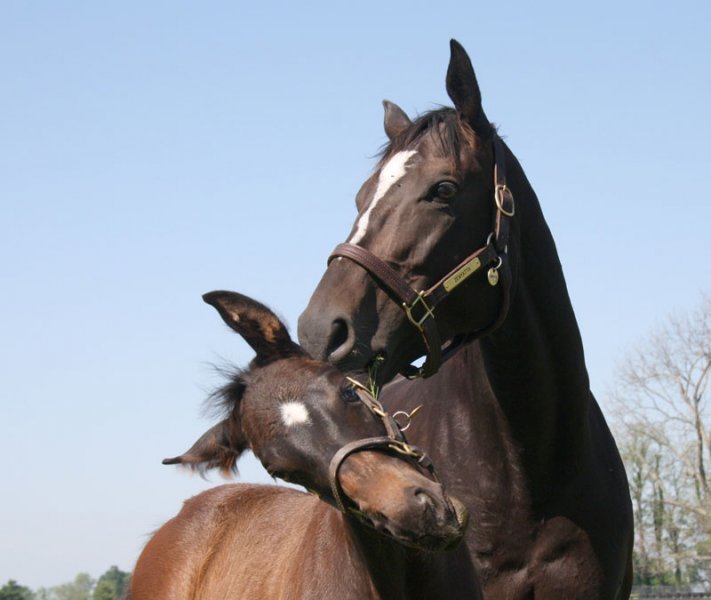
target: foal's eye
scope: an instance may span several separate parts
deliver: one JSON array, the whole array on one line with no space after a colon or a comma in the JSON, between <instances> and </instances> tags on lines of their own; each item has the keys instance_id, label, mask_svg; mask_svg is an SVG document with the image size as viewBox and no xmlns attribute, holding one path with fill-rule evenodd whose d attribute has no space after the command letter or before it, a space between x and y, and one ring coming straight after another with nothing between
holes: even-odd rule
<instances>
[{"instance_id":1,"label":"foal's eye","mask_svg":"<svg viewBox=\"0 0 711 600\"><path fill-rule=\"evenodd\" d=\"M450 181L445 181L437 183L433 188L432 193L433 198L436 198L444 200L448 200L454 197L457 193L458 189L456 184Z\"/></svg>"},{"instance_id":2,"label":"foal's eye","mask_svg":"<svg viewBox=\"0 0 711 600\"><path fill-rule=\"evenodd\" d=\"M357 392L354 387L350 386L346 386L341 389L341 396L344 401L350 403L359 401L359 397Z\"/></svg>"}]
</instances>

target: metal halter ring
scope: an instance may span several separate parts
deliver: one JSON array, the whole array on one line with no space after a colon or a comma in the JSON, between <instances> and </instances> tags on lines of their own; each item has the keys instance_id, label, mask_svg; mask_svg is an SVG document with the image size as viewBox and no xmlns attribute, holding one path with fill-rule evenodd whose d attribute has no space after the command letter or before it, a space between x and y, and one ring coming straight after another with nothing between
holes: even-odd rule
<instances>
[{"instance_id":1,"label":"metal halter ring","mask_svg":"<svg viewBox=\"0 0 711 600\"><path fill-rule=\"evenodd\" d=\"M410 428L411 422L411 415L405 411L397 411L391 415L393 419L399 428L401 432L405 431ZM398 418L399 416L404 417L406 421L405 425L401 424Z\"/></svg>"},{"instance_id":2,"label":"metal halter ring","mask_svg":"<svg viewBox=\"0 0 711 600\"><path fill-rule=\"evenodd\" d=\"M487 238L486 245L491 245L495 232L491 231ZM505 245L504 250L504 254L508 253L508 245ZM497 269L501 266L501 262L494 268ZM501 260L500 256L498 260Z\"/></svg>"},{"instance_id":3,"label":"metal halter ring","mask_svg":"<svg viewBox=\"0 0 711 600\"><path fill-rule=\"evenodd\" d=\"M410 427L412 420L416 413L421 409L423 405L421 403L419 406L415 407L412 411L408 412L401 410L396 412L392 414L392 418L396 424L399 428L401 432L405 432ZM398 416L403 416L406 420L406 424L402 425L398 420Z\"/></svg>"},{"instance_id":4,"label":"metal halter ring","mask_svg":"<svg viewBox=\"0 0 711 600\"><path fill-rule=\"evenodd\" d=\"M500 212L509 217L513 217L515 213L515 206L512 192L507 186L506 184L497 184L495 188L495 193L494 193L496 205ZM511 208L512 209L508 210L503 207L503 203L502 198L505 193L509 194L511 198Z\"/></svg>"}]
</instances>

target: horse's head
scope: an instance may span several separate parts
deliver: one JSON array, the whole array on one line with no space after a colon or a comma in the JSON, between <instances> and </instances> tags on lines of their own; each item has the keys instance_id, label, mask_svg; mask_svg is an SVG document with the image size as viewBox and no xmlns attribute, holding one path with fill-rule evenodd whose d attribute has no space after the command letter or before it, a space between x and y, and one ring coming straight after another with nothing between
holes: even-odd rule
<instances>
[{"instance_id":1,"label":"horse's head","mask_svg":"<svg viewBox=\"0 0 711 600\"><path fill-rule=\"evenodd\" d=\"M485 330L503 314L504 294L498 280L508 241L508 217L513 211L513 200L506 186L495 186L494 163L500 165L497 183L503 181L503 145L483 112L479 89L470 60L459 43L452 41L446 84L455 109L441 108L411 121L399 107L385 101L385 129L390 141L373 175L363 185L356 198L358 216L346 244L338 246L298 325L301 343L314 356L348 370L364 370L378 354L387 357L378 377L384 382L429 349L439 352L439 342ZM436 314L436 328L430 321L429 308Z\"/></svg>"},{"instance_id":2,"label":"horse's head","mask_svg":"<svg viewBox=\"0 0 711 600\"><path fill-rule=\"evenodd\" d=\"M464 533L466 515L462 504L446 496L441 485L427 476L417 461L398 452L411 447L391 437L394 424L373 399L332 366L312 359L290 337L283 323L265 306L242 295L230 292L212 292L204 296L205 301L215 307L228 325L244 337L257 354L248 369L235 374L219 394L226 413L224 420L210 429L182 456L165 460L165 464L181 464L202 470L218 468L228 472L235 469L236 461L245 449L250 448L272 475L304 486L378 529L389 533L399 541L422 548L446 548L456 544Z\"/></svg>"}]
</instances>

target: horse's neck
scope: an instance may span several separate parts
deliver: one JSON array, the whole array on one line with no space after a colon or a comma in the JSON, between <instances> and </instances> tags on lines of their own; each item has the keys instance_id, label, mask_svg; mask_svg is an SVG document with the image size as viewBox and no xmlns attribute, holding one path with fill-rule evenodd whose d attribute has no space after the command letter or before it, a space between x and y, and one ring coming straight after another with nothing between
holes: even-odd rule
<instances>
[{"instance_id":1,"label":"horse's neck","mask_svg":"<svg viewBox=\"0 0 711 600\"><path fill-rule=\"evenodd\" d=\"M470 495L472 477L480 482L482 489L473 493L477 497L484 495L494 503L530 494L534 503L560 477L565 478L580 465L589 449L587 423L590 392L580 336L553 240L534 194L515 159L510 155L508 179L517 196L517 211L513 226L522 230L510 247L513 280L510 306L505 320L495 332L464 347L449 360L435 377L412 382L401 380L384 390L383 399L390 410L424 404L422 415L414 420L411 435L413 442L421 444L433 455L440 469L449 469L446 479L464 499Z\"/></svg>"},{"instance_id":2,"label":"horse's neck","mask_svg":"<svg viewBox=\"0 0 711 600\"><path fill-rule=\"evenodd\" d=\"M510 154L512 187L519 190L520 228L517 247L512 248L511 259L514 279L510 309L500 329L480 341L481 357L491 388L507 420L516 444L526 449L530 469L565 469L575 462L586 448L587 414L590 398L588 374L585 367L582 343L553 239L542 215L538 202L517 161ZM553 456L554 448L565 449L566 457Z\"/></svg>"}]
</instances>

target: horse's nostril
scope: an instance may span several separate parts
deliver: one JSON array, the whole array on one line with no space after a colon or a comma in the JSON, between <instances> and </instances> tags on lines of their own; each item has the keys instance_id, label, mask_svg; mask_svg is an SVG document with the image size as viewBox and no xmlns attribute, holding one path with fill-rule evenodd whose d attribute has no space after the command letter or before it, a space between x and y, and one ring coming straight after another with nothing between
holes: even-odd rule
<instances>
[{"instance_id":1,"label":"horse's nostril","mask_svg":"<svg viewBox=\"0 0 711 600\"><path fill-rule=\"evenodd\" d=\"M352 349L353 343L350 327L344 318L338 318L333 321L327 347L327 356L329 361L334 364L338 363L348 355Z\"/></svg>"}]
</instances>

